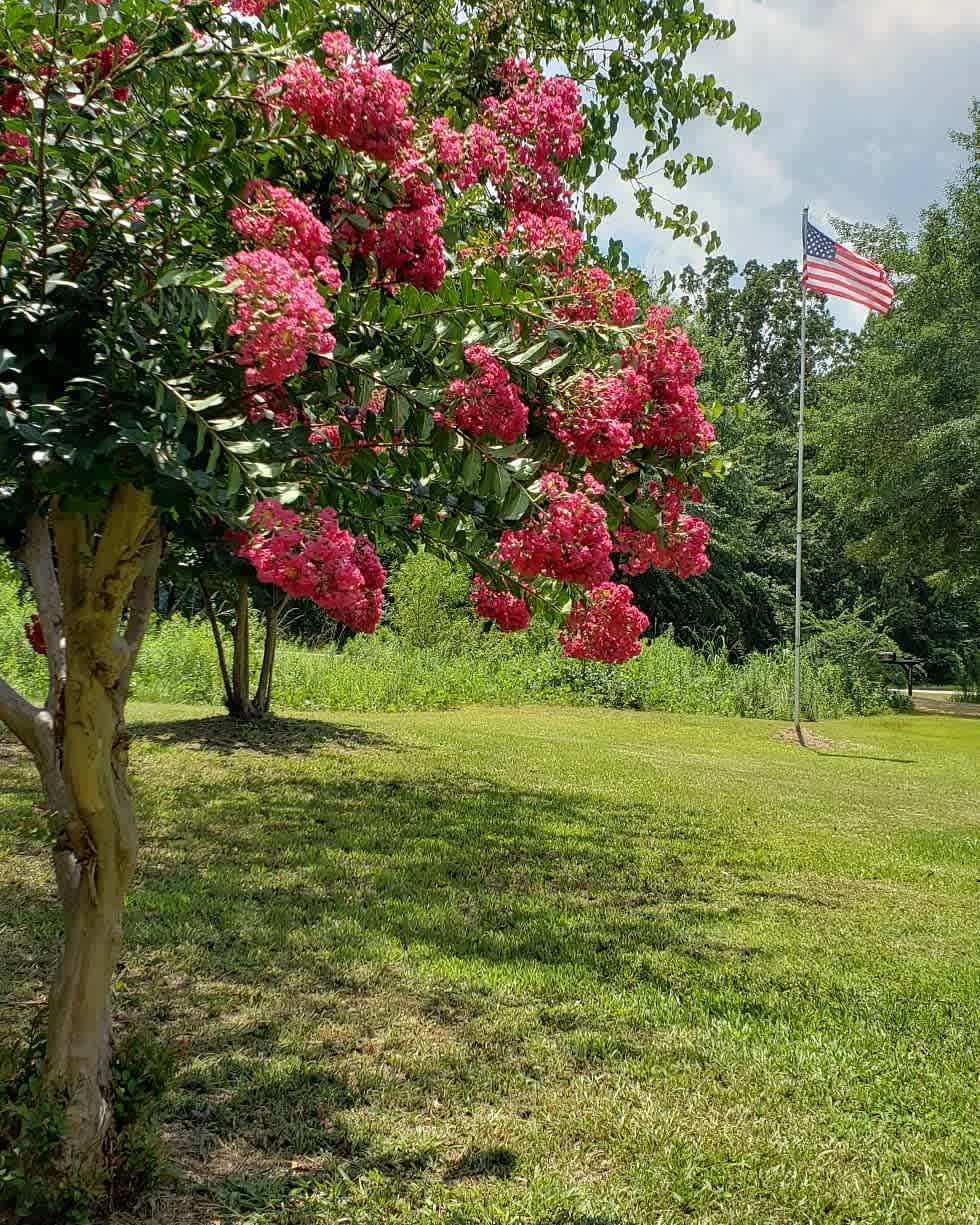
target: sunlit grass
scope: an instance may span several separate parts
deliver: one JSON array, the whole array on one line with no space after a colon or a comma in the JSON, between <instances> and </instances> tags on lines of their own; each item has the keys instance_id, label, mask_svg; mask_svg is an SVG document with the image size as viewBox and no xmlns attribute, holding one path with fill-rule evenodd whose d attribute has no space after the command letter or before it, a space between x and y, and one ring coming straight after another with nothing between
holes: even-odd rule
<instances>
[{"instance_id":1,"label":"sunlit grass","mask_svg":"<svg viewBox=\"0 0 980 1225\"><path fill-rule=\"evenodd\" d=\"M980 1065L980 775L980 721L901 716L821 724L830 747L813 753L774 738L775 725L734 720L534 707L284 719L242 729L204 709L139 706L133 765L143 819L143 865L129 905L117 1003L123 1019L144 1018L179 1045L181 1072L168 1123L181 1178L151 1209L151 1221L304 1225L321 1222L493 1225L619 1225L837 1222L945 1223L980 1221L976 1112ZM48 868L34 841L30 769L7 753L0 802L1 973L10 1021L18 1024L44 989L58 925Z\"/></svg>"}]
</instances>

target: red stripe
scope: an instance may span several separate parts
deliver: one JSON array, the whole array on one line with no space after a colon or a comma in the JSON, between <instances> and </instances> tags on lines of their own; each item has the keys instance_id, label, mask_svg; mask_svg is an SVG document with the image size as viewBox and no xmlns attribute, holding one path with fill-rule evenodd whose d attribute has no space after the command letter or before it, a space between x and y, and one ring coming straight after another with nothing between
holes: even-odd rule
<instances>
[{"instance_id":1,"label":"red stripe","mask_svg":"<svg viewBox=\"0 0 980 1225\"><path fill-rule=\"evenodd\" d=\"M843 298L857 303L869 309L881 314L887 313L888 305L857 292L850 292L835 286L823 286L815 283L811 280L804 279L802 283L806 289L829 296Z\"/></svg>"},{"instance_id":2,"label":"red stripe","mask_svg":"<svg viewBox=\"0 0 980 1225\"><path fill-rule=\"evenodd\" d=\"M891 300L872 296L850 287L811 279L807 279L803 283L806 288L832 296L844 297L885 313L889 308Z\"/></svg>"},{"instance_id":3,"label":"red stripe","mask_svg":"<svg viewBox=\"0 0 980 1225\"><path fill-rule=\"evenodd\" d=\"M804 264L804 276L816 277L820 281L837 284L847 289L854 289L861 293L869 294L874 298L884 298L891 299L895 291L887 281L868 282L856 277L852 277L837 268L808 260Z\"/></svg>"},{"instance_id":4,"label":"red stripe","mask_svg":"<svg viewBox=\"0 0 980 1225\"><path fill-rule=\"evenodd\" d=\"M818 257L806 256L805 263L821 267L849 281L876 289L890 284L885 277L879 275L871 276L861 270L853 268L839 260L828 261Z\"/></svg>"},{"instance_id":5,"label":"red stripe","mask_svg":"<svg viewBox=\"0 0 980 1225\"><path fill-rule=\"evenodd\" d=\"M803 277L819 280L823 283L846 288L883 302L887 304L894 295L894 288L886 281L870 282L849 273L845 270L839 269L836 265L816 260L808 259L804 261Z\"/></svg>"},{"instance_id":6,"label":"red stripe","mask_svg":"<svg viewBox=\"0 0 980 1225\"><path fill-rule=\"evenodd\" d=\"M885 277L885 270L883 266L873 261L871 261L847 249L840 244L836 244L836 248L837 256L855 264L866 267L878 274L883 278Z\"/></svg>"}]
</instances>

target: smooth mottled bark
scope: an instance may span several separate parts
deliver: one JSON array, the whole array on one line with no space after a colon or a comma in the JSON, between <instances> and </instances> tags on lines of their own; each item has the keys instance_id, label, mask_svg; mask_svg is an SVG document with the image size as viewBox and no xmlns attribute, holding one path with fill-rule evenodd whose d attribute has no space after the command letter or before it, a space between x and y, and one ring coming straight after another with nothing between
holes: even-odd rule
<instances>
[{"instance_id":1,"label":"smooth mottled bark","mask_svg":"<svg viewBox=\"0 0 980 1225\"><path fill-rule=\"evenodd\" d=\"M0 680L0 717L33 755L49 809L55 871L64 918L64 941L50 991L44 1077L47 1088L67 1103L66 1164L91 1175L101 1174L111 1142L111 982L119 956L123 902L136 865L138 838L128 778L128 739L123 715L133 666L149 620L162 544L149 493L127 485L116 488L103 521L95 529L83 516L51 506L47 515L37 514L28 522L20 555L31 577L47 654L50 687L44 707L34 707Z\"/></svg>"}]
</instances>

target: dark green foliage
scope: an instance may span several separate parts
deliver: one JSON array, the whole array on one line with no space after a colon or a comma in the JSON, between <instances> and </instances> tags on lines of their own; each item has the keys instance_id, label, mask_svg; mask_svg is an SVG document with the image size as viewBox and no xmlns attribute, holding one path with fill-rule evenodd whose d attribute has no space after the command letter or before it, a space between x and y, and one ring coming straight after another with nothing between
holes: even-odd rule
<instances>
[{"instance_id":1,"label":"dark green foliage","mask_svg":"<svg viewBox=\"0 0 980 1225\"><path fill-rule=\"evenodd\" d=\"M923 210L918 236L911 238L894 220L884 228L838 225L843 236L885 263L897 281L896 301L888 315L871 319L861 335L854 362L828 388L827 408L816 433L828 492L842 512L855 518L855 543L862 556L884 562L896 570L931 575L946 571L952 581L975 584L980 570L980 181L980 104L973 104L970 133L953 138L967 154L963 173L948 186L945 202Z\"/></svg>"},{"instance_id":2,"label":"dark green foliage","mask_svg":"<svg viewBox=\"0 0 980 1225\"><path fill-rule=\"evenodd\" d=\"M975 310L942 293L941 244L950 237L949 257L962 259L977 192L961 184L951 189L949 210L927 210L918 249L897 225L841 231L850 243L908 272L892 316L872 320L859 338L836 329L825 300L811 294L808 311L807 435L804 504L804 609L815 623L850 616L858 607L905 651L924 659L930 680L954 682L980 639L980 600L973 557L979 519L967 489L980 470L978 443L969 441L978 419ZM715 423L722 449L733 465L724 482L710 482L702 512L712 525L711 570L686 583L659 571L634 580L639 601L657 629L672 625L679 642L721 641L735 657L792 640L800 294L795 260L766 266L751 260L740 272L729 258L707 259L703 273L688 269L680 279L681 309L705 362L700 388L705 400L743 401L742 412L723 414ZM899 373L916 365L916 386L930 369L933 391L946 399L929 410L899 403L911 385ZM961 288L973 284L964 272Z\"/></svg>"},{"instance_id":3,"label":"dark green foliage","mask_svg":"<svg viewBox=\"0 0 980 1225\"><path fill-rule=\"evenodd\" d=\"M103 1180L82 1179L58 1164L66 1129L65 1103L52 1097L43 1089L44 1029L38 1021L23 1042L0 1050L0 1210L7 1210L26 1225L86 1225L102 1207L129 1205L158 1182L166 1164L158 1128L158 1113L161 1100L173 1081L175 1063L171 1051L155 1038L139 1033L128 1033L115 1049L112 1068L112 1099L115 1129L112 1157Z\"/></svg>"}]
</instances>

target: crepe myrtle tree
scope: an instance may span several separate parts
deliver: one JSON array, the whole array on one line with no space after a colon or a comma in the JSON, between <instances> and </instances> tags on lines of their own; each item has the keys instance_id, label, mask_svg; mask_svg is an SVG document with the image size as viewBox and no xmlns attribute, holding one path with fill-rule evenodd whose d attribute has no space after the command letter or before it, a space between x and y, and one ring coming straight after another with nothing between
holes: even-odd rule
<instances>
[{"instance_id":1,"label":"crepe myrtle tree","mask_svg":"<svg viewBox=\"0 0 980 1225\"><path fill-rule=\"evenodd\" d=\"M378 625L385 574L374 547L431 548L472 565L474 607L506 630L522 629L535 609L553 618L567 655L618 662L636 654L647 620L616 576L661 565L689 575L707 566L705 526L682 509L722 464L711 455L713 431L696 399L697 353L659 307L638 311L631 290L585 259L563 167L578 154L583 126L576 83L507 59L471 121L427 112L425 95L357 49L324 9L237 0L228 11L212 4L137 0L111 6L8 2L2 65L0 516L3 538L28 575L38 610L26 630L48 663L48 692L37 702L0 679L0 717L34 757L46 799L65 938L49 996L44 1085L66 1105L64 1162L90 1175L105 1170L112 1128L110 984L120 948L122 903L137 860L137 828L128 779L125 708L135 661L152 611L155 577L169 537L211 535L282 596L310 599L337 621L365 633Z\"/></svg>"}]
</instances>

